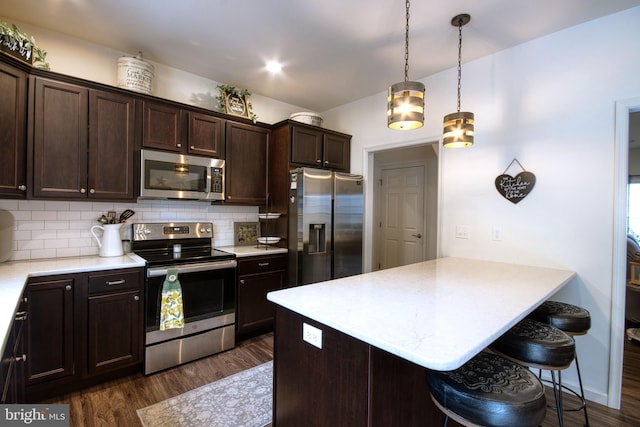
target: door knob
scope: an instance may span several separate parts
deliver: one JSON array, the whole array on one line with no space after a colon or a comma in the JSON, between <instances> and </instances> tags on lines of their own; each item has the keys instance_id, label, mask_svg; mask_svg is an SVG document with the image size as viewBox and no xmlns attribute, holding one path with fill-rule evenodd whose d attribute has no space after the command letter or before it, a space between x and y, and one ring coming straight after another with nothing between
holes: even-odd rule
<instances>
[{"instance_id":1,"label":"door knob","mask_svg":"<svg viewBox=\"0 0 640 427\"><path fill-rule=\"evenodd\" d=\"M420 238L422 237L420 233L416 234L412 234L411 236L413 237Z\"/></svg>"}]
</instances>

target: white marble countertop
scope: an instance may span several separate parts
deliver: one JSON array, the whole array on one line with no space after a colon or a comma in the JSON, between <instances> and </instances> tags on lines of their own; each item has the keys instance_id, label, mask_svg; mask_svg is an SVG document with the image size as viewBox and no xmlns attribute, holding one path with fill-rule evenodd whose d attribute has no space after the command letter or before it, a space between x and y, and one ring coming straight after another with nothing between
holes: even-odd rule
<instances>
[{"instance_id":1,"label":"white marble countertop","mask_svg":"<svg viewBox=\"0 0 640 427\"><path fill-rule=\"evenodd\" d=\"M9 331L13 321L15 312L19 304L28 277L42 276L55 274L78 273L89 271L105 270L122 268L141 267L145 266L145 261L134 253L117 257L107 257L91 256L33 260L29 261L13 261L0 263L0 334L3 352Z\"/></svg>"},{"instance_id":2,"label":"white marble countertop","mask_svg":"<svg viewBox=\"0 0 640 427\"><path fill-rule=\"evenodd\" d=\"M458 258L442 258L431 261L271 292L266 296L270 301L367 343L424 367L439 370L456 369L482 350L572 279L576 273L572 271Z\"/></svg>"},{"instance_id":3,"label":"white marble countertop","mask_svg":"<svg viewBox=\"0 0 640 427\"><path fill-rule=\"evenodd\" d=\"M289 251L285 248L281 248L272 246L264 247L266 246L257 247L254 245L249 245L245 246L236 246L216 247L216 248L227 252L234 253L238 257L245 257L277 254L286 253Z\"/></svg>"}]
</instances>

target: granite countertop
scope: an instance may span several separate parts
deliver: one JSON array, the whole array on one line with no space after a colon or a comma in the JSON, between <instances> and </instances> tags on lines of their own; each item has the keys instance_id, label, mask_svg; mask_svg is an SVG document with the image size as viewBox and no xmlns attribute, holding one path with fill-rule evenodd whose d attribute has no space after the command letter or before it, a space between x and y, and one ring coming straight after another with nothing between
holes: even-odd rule
<instances>
[{"instance_id":1,"label":"granite countertop","mask_svg":"<svg viewBox=\"0 0 640 427\"><path fill-rule=\"evenodd\" d=\"M482 350L551 296L575 276L573 271L458 258L442 258L435 260L324 282L270 292L266 297L272 302L423 367L439 370L456 369Z\"/></svg>"},{"instance_id":2,"label":"granite countertop","mask_svg":"<svg viewBox=\"0 0 640 427\"><path fill-rule=\"evenodd\" d=\"M128 254L123 256L111 257L90 256L32 260L28 261L13 261L0 263L0 334L3 352L9 331L13 322L14 316L24 290L28 277L62 274L135 267L144 267L146 261L134 254Z\"/></svg>"}]
</instances>

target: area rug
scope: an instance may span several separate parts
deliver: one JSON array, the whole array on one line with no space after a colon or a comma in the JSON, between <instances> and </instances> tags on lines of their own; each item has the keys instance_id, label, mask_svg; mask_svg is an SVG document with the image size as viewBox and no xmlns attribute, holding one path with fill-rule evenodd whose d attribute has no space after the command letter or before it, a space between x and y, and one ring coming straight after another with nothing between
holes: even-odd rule
<instances>
[{"instance_id":1,"label":"area rug","mask_svg":"<svg viewBox=\"0 0 640 427\"><path fill-rule=\"evenodd\" d=\"M272 394L273 362L271 361L246 370L177 396L138 410L137 413L144 427L184 427L188 426L197 427L203 426L220 427L262 427L271 423L272 415Z\"/></svg>"}]
</instances>

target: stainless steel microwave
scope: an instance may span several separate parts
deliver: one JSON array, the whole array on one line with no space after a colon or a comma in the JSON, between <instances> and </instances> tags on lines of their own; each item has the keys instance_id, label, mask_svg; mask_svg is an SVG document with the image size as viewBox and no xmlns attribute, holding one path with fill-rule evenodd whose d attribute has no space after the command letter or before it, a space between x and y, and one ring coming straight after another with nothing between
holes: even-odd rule
<instances>
[{"instance_id":1,"label":"stainless steel microwave","mask_svg":"<svg viewBox=\"0 0 640 427\"><path fill-rule=\"evenodd\" d=\"M209 201L224 200L225 182L224 174L226 165L224 160L142 149L141 154L140 198L171 199L202 200Z\"/></svg>"}]
</instances>

